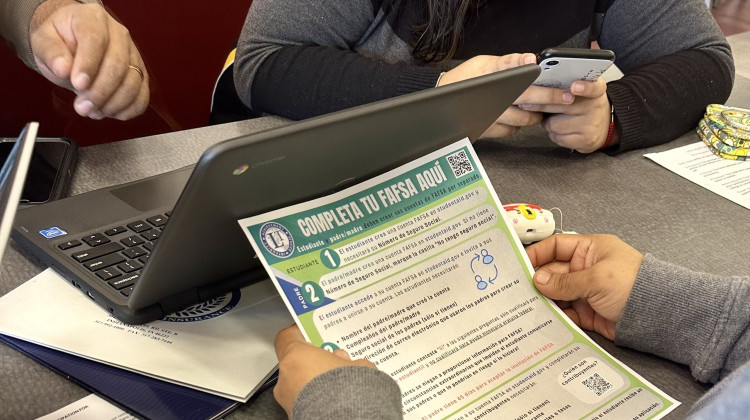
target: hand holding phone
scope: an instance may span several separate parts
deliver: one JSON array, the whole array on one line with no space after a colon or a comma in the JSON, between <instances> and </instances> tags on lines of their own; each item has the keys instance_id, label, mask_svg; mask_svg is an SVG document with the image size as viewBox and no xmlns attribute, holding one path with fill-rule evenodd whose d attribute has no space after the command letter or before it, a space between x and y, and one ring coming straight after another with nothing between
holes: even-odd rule
<instances>
[{"instance_id":1,"label":"hand holding phone","mask_svg":"<svg viewBox=\"0 0 750 420\"><path fill-rule=\"evenodd\" d=\"M611 50L576 48L551 48L545 50L537 56L537 62L541 69L540 76L534 81L532 85L556 88L569 88L572 83L577 80L594 81L600 76L614 63L615 55Z\"/></svg>"}]
</instances>

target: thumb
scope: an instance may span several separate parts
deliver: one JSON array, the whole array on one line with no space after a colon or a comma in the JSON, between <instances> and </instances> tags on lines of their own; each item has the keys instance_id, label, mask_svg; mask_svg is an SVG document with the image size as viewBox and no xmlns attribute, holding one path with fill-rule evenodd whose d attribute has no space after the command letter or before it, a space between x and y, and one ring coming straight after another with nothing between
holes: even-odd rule
<instances>
[{"instance_id":1,"label":"thumb","mask_svg":"<svg viewBox=\"0 0 750 420\"><path fill-rule=\"evenodd\" d=\"M551 299L556 300L573 301L578 299L587 297L587 289L584 285L583 277L587 270L570 273L557 273L542 269L538 269L533 276L533 281L536 287L542 294Z\"/></svg>"},{"instance_id":2,"label":"thumb","mask_svg":"<svg viewBox=\"0 0 750 420\"><path fill-rule=\"evenodd\" d=\"M71 50L69 46L62 37L58 34L53 25L47 25L37 30L32 36L32 48L37 65L41 69L47 69L53 77L61 81L69 78L72 67L73 57ZM58 84L57 81L52 80Z\"/></svg>"},{"instance_id":3,"label":"thumb","mask_svg":"<svg viewBox=\"0 0 750 420\"><path fill-rule=\"evenodd\" d=\"M304 337L296 324L294 324L289 327L282 329L277 335L274 342L275 351L279 360L283 359L287 354L293 350L295 346L308 344L304 338Z\"/></svg>"},{"instance_id":4,"label":"thumb","mask_svg":"<svg viewBox=\"0 0 750 420\"><path fill-rule=\"evenodd\" d=\"M333 351L333 354L340 358L344 360L350 361L352 359L351 358L347 352L345 350L341 349L336 349L338 350Z\"/></svg>"},{"instance_id":5,"label":"thumb","mask_svg":"<svg viewBox=\"0 0 750 420\"><path fill-rule=\"evenodd\" d=\"M529 53L518 53L516 54L509 54L502 56L495 57L494 64L495 67L492 71L499 71L521 66L527 64L536 64L536 55Z\"/></svg>"}]
</instances>

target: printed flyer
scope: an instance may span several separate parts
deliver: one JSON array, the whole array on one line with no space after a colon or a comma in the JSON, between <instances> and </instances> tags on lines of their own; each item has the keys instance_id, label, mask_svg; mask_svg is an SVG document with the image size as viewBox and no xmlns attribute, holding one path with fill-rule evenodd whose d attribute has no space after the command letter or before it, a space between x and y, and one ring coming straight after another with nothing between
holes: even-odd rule
<instances>
[{"instance_id":1,"label":"printed flyer","mask_svg":"<svg viewBox=\"0 0 750 420\"><path fill-rule=\"evenodd\" d=\"M553 304L537 292L531 280L533 269L468 139L463 140L387 173L332 195L239 221L304 335L311 343L327 350L344 349L354 358L366 358L397 381L401 390L405 419L451 418L456 419L506 418L511 419L600 418L661 419L679 404L598 347Z\"/></svg>"}]
</instances>

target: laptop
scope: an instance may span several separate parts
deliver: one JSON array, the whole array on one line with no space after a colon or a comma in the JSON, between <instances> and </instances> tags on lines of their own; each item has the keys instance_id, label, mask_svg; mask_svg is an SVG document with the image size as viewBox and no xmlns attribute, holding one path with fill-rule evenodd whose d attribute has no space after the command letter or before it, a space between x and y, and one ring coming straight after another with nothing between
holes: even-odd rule
<instances>
[{"instance_id":1,"label":"laptop","mask_svg":"<svg viewBox=\"0 0 750 420\"><path fill-rule=\"evenodd\" d=\"M2 166L0 170L0 209L2 213L0 217L0 264L11 233L15 215L19 205L35 142L38 129L38 122L31 122L25 126Z\"/></svg>"},{"instance_id":2,"label":"laptop","mask_svg":"<svg viewBox=\"0 0 750 420\"><path fill-rule=\"evenodd\" d=\"M209 299L267 278L264 270L235 220L332 193L391 169L462 138L477 139L510 104L535 80L540 70L537 65L527 65L437 88L430 89L345 110L222 142L208 148L194 166L129 183L86 193L19 211L12 234L19 245L51 267L107 311L125 323L139 324L158 319L195 304L210 306Z\"/></svg>"}]
</instances>

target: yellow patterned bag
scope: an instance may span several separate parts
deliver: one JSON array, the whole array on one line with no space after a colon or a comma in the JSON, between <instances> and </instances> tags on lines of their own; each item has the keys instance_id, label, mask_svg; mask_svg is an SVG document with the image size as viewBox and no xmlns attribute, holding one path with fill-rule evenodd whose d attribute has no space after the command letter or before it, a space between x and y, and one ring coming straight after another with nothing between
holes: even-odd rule
<instances>
[{"instance_id":1,"label":"yellow patterned bag","mask_svg":"<svg viewBox=\"0 0 750 420\"><path fill-rule=\"evenodd\" d=\"M698 125L697 132L702 141L708 146L715 155L728 159L745 161L750 153L750 110L716 104L712 104L706 107L706 113Z\"/></svg>"}]
</instances>

